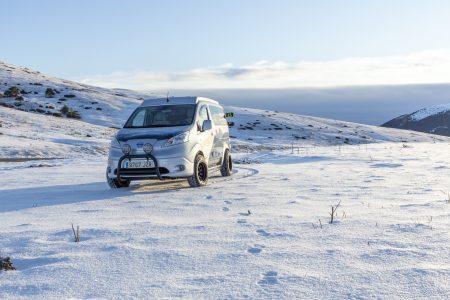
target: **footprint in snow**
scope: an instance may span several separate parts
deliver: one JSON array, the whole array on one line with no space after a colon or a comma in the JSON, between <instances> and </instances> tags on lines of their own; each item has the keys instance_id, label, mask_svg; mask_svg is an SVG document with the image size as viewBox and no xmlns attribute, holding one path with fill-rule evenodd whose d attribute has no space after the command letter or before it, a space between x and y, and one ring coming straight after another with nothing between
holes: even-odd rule
<instances>
[{"instance_id":1,"label":"footprint in snow","mask_svg":"<svg viewBox=\"0 0 450 300\"><path fill-rule=\"evenodd\" d=\"M248 252L252 254L258 254L262 252L262 248L264 248L264 246L255 244L254 246L249 248L247 251Z\"/></svg>"},{"instance_id":2,"label":"footprint in snow","mask_svg":"<svg viewBox=\"0 0 450 300\"><path fill-rule=\"evenodd\" d=\"M248 211L244 213L242 212L238 214L241 216L246 216L247 217L251 215L251 213L252 212Z\"/></svg>"},{"instance_id":3,"label":"footprint in snow","mask_svg":"<svg viewBox=\"0 0 450 300\"><path fill-rule=\"evenodd\" d=\"M228 212L230 209L226 207L224 207L221 209L225 212Z\"/></svg>"},{"instance_id":4,"label":"footprint in snow","mask_svg":"<svg viewBox=\"0 0 450 300\"><path fill-rule=\"evenodd\" d=\"M224 201L225 204L230 204L228 205L232 204L232 202L228 200Z\"/></svg>"},{"instance_id":5,"label":"footprint in snow","mask_svg":"<svg viewBox=\"0 0 450 300\"><path fill-rule=\"evenodd\" d=\"M209 195L205 198L208 199L212 199L214 197L211 195Z\"/></svg>"},{"instance_id":6,"label":"footprint in snow","mask_svg":"<svg viewBox=\"0 0 450 300\"><path fill-rule=\"evenodd\" d=\"M242 224L248 223L247 222L247 220L243 219L238 219L237 223Z\"/></svg>"},{"instance_id":7,"label":"footprint in snow","mask_svg":"<svg viewBox=\"0 0 450 300\"><path fill-rule=\"evenodd\" d=\"M264 274L263 273L263 278L259 281L258 282L259 285L273 285L278 284L278 277L277 279L278 273L274 271L269 271Z\"/></svg>"},{"instance_id":8,"label":"footprint in snow","mask_svg":"<svg viewBox=\"0 0 450 300\"><path fill-rule=\"evenodd\" d=\"M261 236L265 236L266 237L270 235L270 233L262 229L258 229L257 231L256 229L256 233Z\"/></svg>"}]
</instances>

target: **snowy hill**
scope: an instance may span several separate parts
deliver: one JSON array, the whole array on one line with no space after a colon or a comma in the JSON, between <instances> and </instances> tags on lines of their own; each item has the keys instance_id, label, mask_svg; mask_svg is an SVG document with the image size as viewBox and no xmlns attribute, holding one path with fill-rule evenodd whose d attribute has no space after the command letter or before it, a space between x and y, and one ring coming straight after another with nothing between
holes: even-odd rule
<instances>
[{"instance_id":1,"label":"snowy hill","mask_svg":"<svg viewBox=\"0 0 450 300\"><path fill-rule=\"evenodd\" d=\"M446 104L444 105L440 105L424 108L410 114L403 115L393 119L389 121L381 126L387 127L405 129L441 135L450 136L450 104Z\"/></svg>"},{"instance_id":2,"label":"snowy hill","mask_svg":"<svg viewBox=\"0 0 450 300\"><path fill-rule=\"evenodd\" d=\"M48 76L36 71L21 67L0 62L0 105L20 110L59 117L68 117L78 118L78 113L81 120L94 124L108 126L119 126L135 107L141 103L143 97L150 97L151 95L128 90L112 89L104 89ZM65 112L64 110L65 105L67 107ZM66 112L76 112L71 114Z\"/></svg>"},{"instance_id":3,"label":"snowy hill","mask_svg":"<svg viewBox=\"0 0 450 300\"><path fill-rule=\"evenodd\" d=\"M385 142L423 142L450 141L450 139L422 133L350 123L346 122L262 110L233 107L226 107L227 110L235 112L235 117L231 120L235 122L235 126L230 129L234 151L251 151L285 149L292 146L301 147L328 145L346 145ZM93 155L105 155L109 146L109 141L115 133L116 129L88 123L78 120L31 113L9 108L0 107L0 159L25 158L78 158L88 154Z\"/></svg>"},{"instance_id":4,"label":"snowy hill","mask_svg":"<svg viewBox=\"0 0 450 300\"><path fill-rule=\"evenodd\" d=\"M235 118L231 119L236 124L231 129L230 135L240 144L279 145L290 145L292 142L295 145L332 145L355 144L373 143L382 142L415 142L448 141L448 139L426 134L410 131L406 131L328 119L271 111L255 109L235 107L225 107L226 110L235 113Z\"/></svg>"}]
</instances>

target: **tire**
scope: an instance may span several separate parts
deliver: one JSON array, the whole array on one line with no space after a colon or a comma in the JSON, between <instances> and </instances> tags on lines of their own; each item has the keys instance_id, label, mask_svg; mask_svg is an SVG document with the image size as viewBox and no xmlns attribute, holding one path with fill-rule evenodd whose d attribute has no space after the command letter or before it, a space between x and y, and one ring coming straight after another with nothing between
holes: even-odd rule
<instances>
[{"instance_id":1,"label":"tire","mask_svg":"<svg viewBox=\"0 0 450 300\"><path fill-rule=\"evenodd\" d=\"M188 178L188 182L191 187L199 187L204 186L207 184L208 180L208 167L203 156L199 154L198 154L195 159L194 164L194 173L192 176Z\"/></svg>"},{"instance_id":2,"label":"tire","mask_svg":"<svg viewBox=\"0 0 450 300\"><path fill-rule=\"evenodd\" d=\"M121 188L125 187L129 187L130 183L130 180L121 180L110 178L107 175L107 182L110 188L113 189Z\"/></svg>"},{"instance_id":3,"label":"tire","mask_svg":"<svg viewBox=\"0 0 450 300\"><path fill-rule=\"evenodd\" d=\"M232 161L230 153L228 149L225 152L224 157L220 170L222 176L231 176L232 172Z\"/></svg>"}]
</instances>

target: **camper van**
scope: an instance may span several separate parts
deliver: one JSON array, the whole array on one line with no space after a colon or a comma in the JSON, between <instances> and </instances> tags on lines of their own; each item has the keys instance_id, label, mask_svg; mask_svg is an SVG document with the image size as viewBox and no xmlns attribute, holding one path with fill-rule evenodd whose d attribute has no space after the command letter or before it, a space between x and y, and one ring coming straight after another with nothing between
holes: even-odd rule
<instances>
[{"instance_id":1,"label":"camper van","mask_svg":"<svg viewBox=\"0 0 450 300\"><path fill-rule=\"evenodd\" d=\"M186 178L192 188L207 185L209 174L213 171L220 171L222 176L230 176L232 172L231 148L228 124L222 107L216 100L200 97L170 97L165 98L145 100L131 115L124 125L112 139L110 148L106 175L108 185L112 188L128 187L133 180Z\"/></svg>"}]
</instances>

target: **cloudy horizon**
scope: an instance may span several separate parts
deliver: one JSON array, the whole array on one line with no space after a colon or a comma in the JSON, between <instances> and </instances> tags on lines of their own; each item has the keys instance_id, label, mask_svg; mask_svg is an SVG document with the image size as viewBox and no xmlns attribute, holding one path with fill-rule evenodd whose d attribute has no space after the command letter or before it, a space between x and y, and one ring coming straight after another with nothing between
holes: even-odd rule
<instances>
[{"instance_id":1,"label":"cloudy horizon","mask_svg":"<svg viewBox=\"0 0 450 300\"><path fill-rule=\"evenodd\" d=\"M164 72L147 70L125 71L117 71L107 74L101 74L79 77L74 79L83 83L108 88L124 88L138 90L208 89L247 88L253 89L274 88L317 88L385 85L430 84L450 83L450 50L441 49L416 52L404 55L376 57L360 57L321 61L303 61L296 63L261 61L252 64L240 66L228 63L222 65L181 71Z\"/></svg>"}]
</instances>

